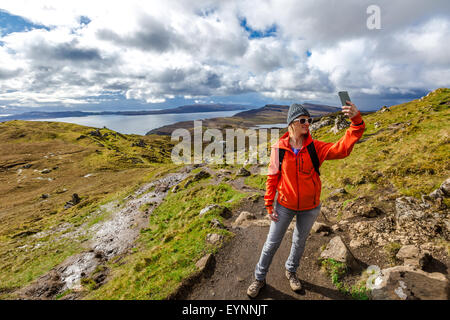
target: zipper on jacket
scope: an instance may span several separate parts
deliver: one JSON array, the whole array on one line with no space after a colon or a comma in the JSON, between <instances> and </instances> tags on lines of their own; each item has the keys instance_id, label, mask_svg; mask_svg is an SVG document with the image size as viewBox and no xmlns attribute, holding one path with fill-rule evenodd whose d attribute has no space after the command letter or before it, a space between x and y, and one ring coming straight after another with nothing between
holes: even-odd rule
<instances>
[{"instance_id":1,"label":"zipper on jacket","mask_svg":"<svg viewBox=\"0 0 450 320\"><path fill-rule=\"evenodd\" d=\"M316 205L316 195L317 191L316 184L314 180L314 177L313 178L312 176L312 180L314 185L314 205ZM314 174L316 174L314 171L313 175L314 176Z\"/></svg>"}]
</instances>

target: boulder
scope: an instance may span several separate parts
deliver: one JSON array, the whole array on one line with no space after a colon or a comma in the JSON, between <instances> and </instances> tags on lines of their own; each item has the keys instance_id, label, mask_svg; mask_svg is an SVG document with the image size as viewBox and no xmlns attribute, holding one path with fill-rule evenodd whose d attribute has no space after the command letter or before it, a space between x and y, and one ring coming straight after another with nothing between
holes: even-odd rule
<instances>
[{"instance_id":1,"label":"boulder","mask_svg":"<svg viewBox=\"0 0 450 320\"><path fill-rule=\"evenodd\" d=\"M351 252L345 244L340 236L336 236L329 242L324 251L321 252L320 257L322 259L333 259L339 262L345 263L349 267L352 269L358 269L359 265Z\"/></svg>"},{"instance_id":2,"label":"boulder","mask_svg":"<svg viewBox=\"0 0 450 320\"><path fill-rule=\"evenodd\" d=\"M378 112L382 113L387 112L391 111L390 110L387 106L383 106L383 108L382 106Z\"/></svg>"},{"instance_id":3,"label":"boulder","mask_svg":"<svg viewBox=\"0 0 450 320\"><path fill-rule=\"evenodd\" d=\"M256 220L256 215L253 213L246 211L242 211L236 220L234 221L233 226L242 226L249 223L247 222L250 220Z\"/></svg>"},{"instance_id":4,"label":"boulder","mask_svg":"<svg viewBox=\"0 0 450 320\"><path fill-rule=\"evenodd\" d=\"M371 296L373 300L448 300L450 296L449 282L445 275L440 273L428 273L414 268L410 266L397 266L391 268L383 269L375 282L377 285L371 290Z\"/></svg>"},{"instance_id":5,"label":"boulder","mask_svg":"<svg viewBox=\"0 0 450 320\"><path fill-rule=\"evenodd\" d=\"M218 234L214 233L208 233L206 237L206 241L212 244L216 244L223 240L223 235Z\"/></svg>"},{"instance_id":6,"label":"boulder","mask_svg":"<svg viewBox=\"0 0 450 320\"><path fill-rule=\"evenodd\" d=\"M341 196L348 193L346 191L344 188L340 188L332 191L329 195L328 200L336 200Z\"/></svg>"},{"instance_id":7,"label":"boulder","mask_svg":"<svg viewBox=\"0 0 450 320\"><path fill-rule=\"evenodd\" d=\"M429 197L433 199L436 199L440 197L449 197L450 195L450 178L447 178L441 185L441 186L429 194Z\"/></svg>"},{"instance_id":8,"label":"boulder","mask_svg":"<svg viewBox=\"0 0 450 320\"><path fill-rule=\"evenodd\" d=\"M100 137L101 139L102 135L99 130L98 128L92 131L88 132L89 135L99 137Z\"/></svg>"},{"instance_id":9,"label":"boulder","mask_svg":"<svg viewBox=\"0 0 450 320\"><path fill-rule=\"evenodd\" d=\"M212 254L208 254L204 256L201 259L196 262L196 267L200 270L198 271L202 271L209 268L212 264L214 261L214 257Z\"/></svg>"},{"instance_id":10,"label":"boulder","mask_svg":"<svg viewBox=\"0 0 450 320\"><path fill-rule=\"evenodd\" d=\"M80 198L79 198L78 194L74 193L73 195L72 193L72 200L65 203L64 208L65 209L69 208L79 203L80 202Z\"/></svg>"},{"instance_id":11,"label":"boulder","mask_svg":"<svg viewBox=\"0 0 450 320\"><path fill-rule=\"evenodd\" d=\"M349 122L346 120L345 116L341 115L338 115L335 120L334 127L329 130L331 132L335 134L336 134L341 130L346 128L350 126Z\"/></svg>"},{"instance_id":12,"label":"boulder","mask_svg":"<svg viewBox=\"0 0 450 320\"><path fill-rule=\"evenodd\" d=\"M332 229L327 225L323 223L317 222L315 222L311 228L312 232L316 233L320 233L324 235L329 235L331 232L332 234Z\"/></svg>"},{"instance_id":13,"label":"boulder","mask_svg":"<svg viewBox=\"0 0 450 320\"><path fill-rule=\"evenodd\" d=\"M312 123L310 126L310 130L311 132L319 129L325 126L331 125L333 124L333 120L329 117L322 117L320 121Z\"/></svg>"},{"instance_id":14,"label":"boulder","mask_svg":"<svg viewBox=\"0 0 450 320\"><path fill-rule=\"evenodd\" d=\"M198 181L202 179L210 177L210 175L207 171L203 170L200 171L194 175L193 179L195 180L193 181Z\"/></svg>"},{"instance_id":15,"label":"boulder","mask_svg":"<svg viewBox=\"0 0 450 320\"><path fill-rule=\"evenodd\" d=\"M440 188L442 192L443 192L446 197L450 196L450 178L446 179L441 185Z\"/></svg>"},{"instance_id":16,"label":"boulder","mask_svg":"<svg viewBox=\"0 0 450 320\"><path fill-rule=\"evenodd\" d=\"M243 167L241 167L238 171L236 175L239 176L250 176L251 174L248 170Z\"/></svg>"},{"instance_id":17,"label":"boulder","mask_svg":"<svg viewBox=\"0 0 450 320\"><path fill-rule=\"evenodd\" d=\"M207 178L211 176L207 171L203 170L201 170L201 171L197 173L185 182L184 187L185 188L186 188L192 183L200 180L203 179Z\"/></svg>"},{"instance_id":18,"label":"boulder","mask_svg":"<svg viewBox=\"0 0 450 320\"><path fill-rule=\"evenodd\" d=\"M433 199L436 199L441 198L445 195L444 194L440 188L439 188L435 190L429 194L429 197Z\"/></svg>"},{"instance_id":19,"label":"boulder","mask_svg":"<svg viewBox=\"0 0 450 320\"><path fill-rule=\"evenodd\" d=\"M229 170L225 169L219 169L218 171L218 175L230 175L233 173Z\"/></svg>"},{"instance_id":20,"label":"boulder","mask_svg":"<svg viewBox=\"0 0 450 320\"><path fill-rule=\"evenodd\" d=\"M421 269L431 260L431 255L427 253L421 252L418 246L412 245L406 245L401 247L396 256L399 260L403 261L403 264L409 266Z\"/></svg>"},{"instance_id":21,"label":"boulder","mask_svg":"<svg viewBox=\"0 0 450 320\"><path fill-rule=\"evenodd\" d=\"M217 219L212 219L210 223L211 226L219 229L225 229L225 226Z\"/></svg>"}]
</instances>

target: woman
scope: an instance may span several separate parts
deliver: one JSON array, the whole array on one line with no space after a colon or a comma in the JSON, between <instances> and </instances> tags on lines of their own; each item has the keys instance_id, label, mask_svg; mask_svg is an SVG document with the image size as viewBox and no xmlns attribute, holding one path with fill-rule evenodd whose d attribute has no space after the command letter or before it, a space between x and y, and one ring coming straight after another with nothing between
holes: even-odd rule
<instances>
[{"instance_id":1,"label":"woman","mask_svg":"<svg viewBox=\"0 0 450 320\"><path fill-rule=\"evenodd\" d=\"M270 229L259 260L255 269L255 279L248 288L247 293L252 298L256 297L261 289L266 283L265 278L274 255L279 246L288 227L295 215L296 225L293 235L291 250L285 265L285 274L293 291L299 291L302 287L296 273L305 247L305 243L312 226L320 212L320 205L321 182L318 171L314 167L308 146L312 143L315 148L319 166L326 160L341 159L349 155L354 145L361 137L365 129L361 114L353 103L347 101L348 106L342 106L342 112L351 119L351 124L342 138L337 143L328 143L312 139L309 130L309 126L312 121L310 114L301 104L292 104L289 109L287 118L288 130L272 147L268 175L266 184L265 205L271 220ZM279 150L285 149L280 168ZM274 211L273 206L276 190L278 194Z\"/></svg>"}]
</instances>

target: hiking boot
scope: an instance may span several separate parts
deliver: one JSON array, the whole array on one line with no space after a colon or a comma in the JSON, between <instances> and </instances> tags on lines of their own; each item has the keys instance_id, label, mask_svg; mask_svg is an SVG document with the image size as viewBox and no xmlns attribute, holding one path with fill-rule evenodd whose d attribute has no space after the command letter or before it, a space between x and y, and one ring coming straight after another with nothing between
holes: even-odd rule
<instances>
[{"instance_id":1,"label":"hiking boot","mask_svg":"<svg viewBox=\"0 0 450 320\"><path fill-rule=\"evenodd\" d=\"M299 291L302 289L302 285L295 272L289 272L287 269L285 274L288 280L289 280L290 286L293 291Z\"/></svg>"},{"instance_id":2,"label":"hiking boot","mask_svg":"<svg viewBox=\"0 0 450 320\"><path fill-rule=\"evenodd\" d=\"M250 285L248 288L247 293L248 296L252 298L255 298L259 293L260 289L264 287L266 283L266 281L265 280L259 281L261 280L254 280Z\"/></svg>"}]
</instances>

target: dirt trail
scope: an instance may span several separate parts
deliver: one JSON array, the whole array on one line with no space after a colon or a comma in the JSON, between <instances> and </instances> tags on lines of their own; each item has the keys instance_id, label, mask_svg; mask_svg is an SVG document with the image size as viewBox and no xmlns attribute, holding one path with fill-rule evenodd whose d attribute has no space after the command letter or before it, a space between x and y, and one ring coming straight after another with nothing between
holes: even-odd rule
<instances>
[{"instance_id":1,"label":"dirt trail","mask_svg":"<svg viewBox=\"0 0 450 320\"><path fill-rule=\"evenodd\" d=\"M145 184L133 194L125 198L125 203L122 207L118 207L118 201L113 201L102 206L97 212L104 210L111 212L110 218L97 224L85 231L82 226L78 232L93 234L92 239L85 244L86 250L78 254L69 257L59 265L29 285L19 290L14 294L23 299L53 299L58 295L69 289L74 291L64 299L74 299L79 298L79 294L82 290L81 278L92 276L94 281L99 285L106 279L108 272L105 262L124 254L133 246L142 228L146 227L148 223L148 217L151 213L164 199L169 189L187 177L192 168L187 167L180 172L169 174L155 181ZM154 205L144 212L140 210L141 205L150 203Z\"/></svg>"},{"instance_id":2,"label":"dirt trail","mask_svg":"<svg viewBox=\"0 0 450 320\"><path fill-rule=\"evenodd\" d=\"M225 226L236 235L215 254L215 262L209 272L182 295L178 296L177 299L198 300L246 300L250 299L245 292L253 279L254 269L257 263L269 229L269 223L266 218L262 191L246 186L242 190L243 182L243 178L239 178L231 183L243 191L255 191L262 195L257 201L246 201L237 209L233 211L233 216L225 222ZM289 254L292 241L293 223L292 223L275 255L266 279L268 284L262 289L257 299L294 300L320 300L335 299L344 300L350 298L339 292L333 285L328 277L320 271L320 266L316 263L320 253L320 247L330 241L331 237L313 233L308 237L304 254L297 273L303 284L303 289L300 293L296 293L291 290L288 281L285 276L285 269L284 264ZM231 227L233 223L242 211L253 212L257 218L246 227ZM317 221L325 222L321 214Z\"/></svg>"},{"instance_id":3,"label":"dirt trail","mask_svg":"<svg viewBox=\"0 0 450 320\"><path fill-rule=\"evenodd\" d=\"M253 273L268 232L268 227L251 226L245 229L238 230L234 239L224 246L216 256L215 270L211 277L203 279L193 287L191 292L183 299L196 300L216 300L249 299L245 292L253 278ZM292 232L288 231L280 247L275 255L267 277L267 285L256 299L297 300L303 300L348 299L348 297L336 290L326 276L319 272L319 267L316 263L320 246L328 241L320 235L313 235L308 240L304 255L297 273L302 281L304 288L301 293L296 293L291 290L284 274L284 264L289 254Z\"/></svg>"}]
</instances>

